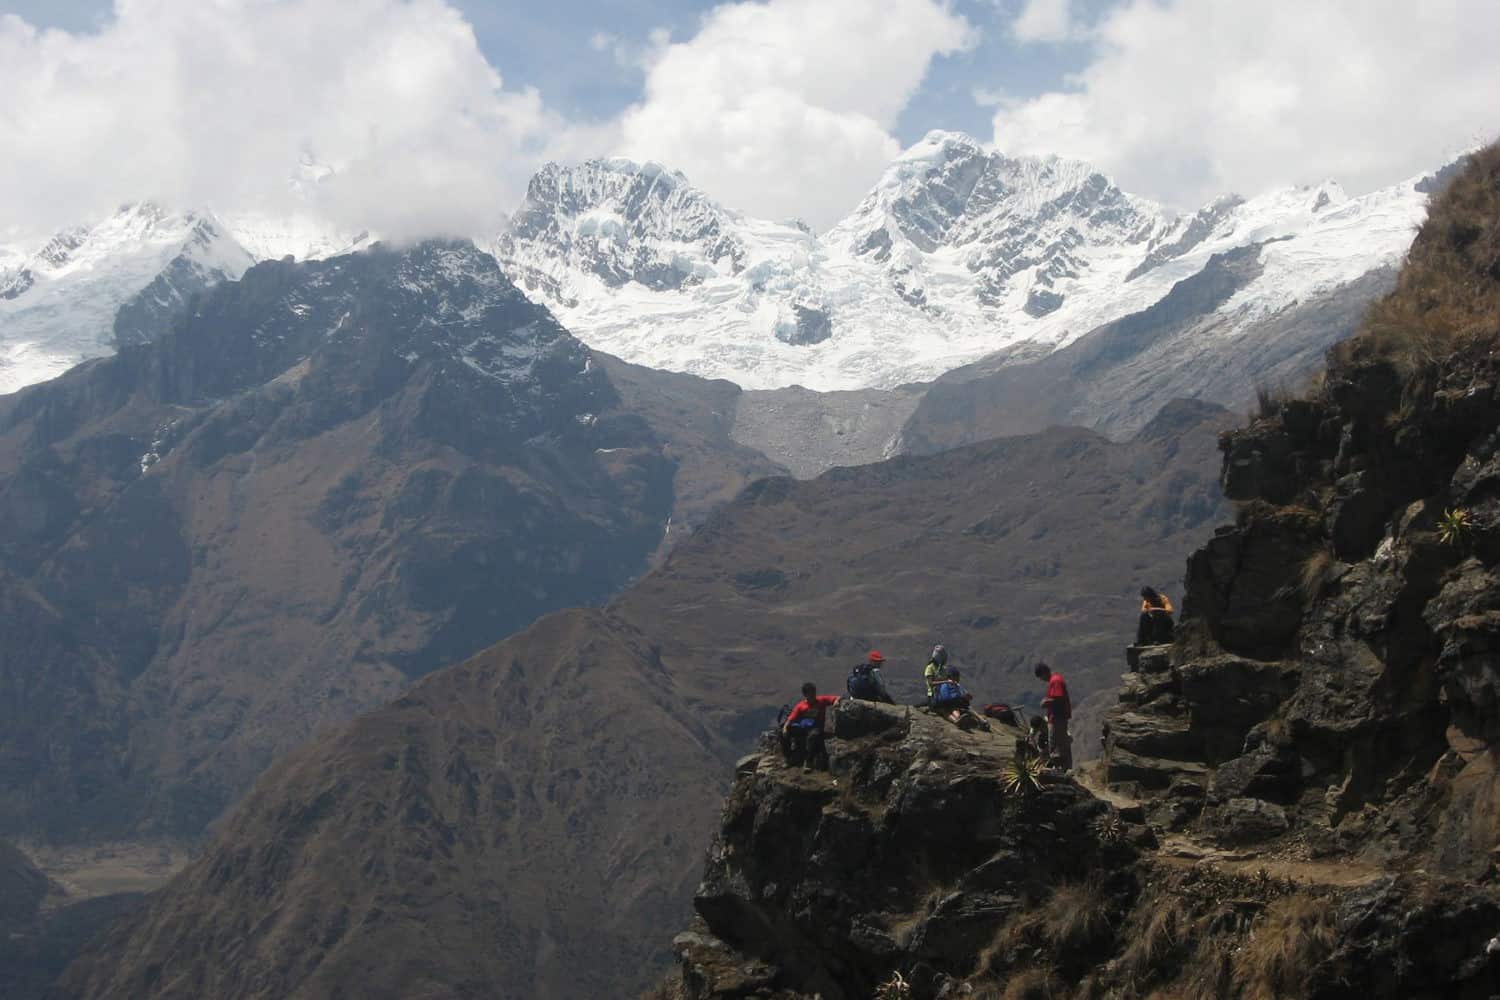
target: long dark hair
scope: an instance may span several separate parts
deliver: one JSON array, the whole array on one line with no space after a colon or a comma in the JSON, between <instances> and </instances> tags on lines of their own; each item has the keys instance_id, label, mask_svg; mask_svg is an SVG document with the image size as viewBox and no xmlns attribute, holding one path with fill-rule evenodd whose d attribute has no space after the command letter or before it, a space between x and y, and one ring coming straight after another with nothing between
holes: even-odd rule
<instances>
[{"instance_id":1,"label":"long dark hair","mask_svg":"<svg viewBox=\"0 0 1500 1000\"><path fill-rule=\"evenodd\" d=\"M1164 607L1164 600L1161 594L1153 588L1149 586L1143 586L1140 592L1143 599L1153 606L1160 607Z\"/></svg>"}]
</instances>

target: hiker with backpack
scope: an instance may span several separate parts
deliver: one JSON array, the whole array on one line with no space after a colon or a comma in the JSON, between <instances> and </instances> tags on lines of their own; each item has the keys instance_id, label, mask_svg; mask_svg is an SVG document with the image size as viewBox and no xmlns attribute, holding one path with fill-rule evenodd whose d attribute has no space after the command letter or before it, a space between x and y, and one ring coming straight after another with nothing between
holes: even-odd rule
<instances>
[{"instance_id":1,"label":"hiker with backpack","mask_svg":"<svg viewBox=\"0 0 1500 1000\"><path fill-rule=\"evenodd\" d=\"M1136 642L1137 646L1168 644L1172 642L1174 634L1173 607L1170 599L1150 586L1143 586L1140 591L1142 602Z\"/></svg>"},{"instance_id":2,"label":"hiker with backpack","mask_svg":"<svg viewBox=\"0 0 1500 1000\"><path fill-rule=\"evenodd\" d=\"M927 664L924 670L924 678L927 696L925 704L930 708L934 707L934 694L936 687L947 677L948 653L944 645L938 644L933 647Z\"/></svg>"},{"instance_id":3,"label":"hiker with backpack","mask_svg":"<svg viewBox=\"0 0 1500 1000\"><path fill-rule=\"evenodd\" d=\"M880 671L885 659L878 650L872 650L865 661L855 666L847 679L846 688L849 696L862 700L895 704L884 684Z\"/></svg>"},{"instance_id":4,"label":"hiker with backpack","mask_svg":"<svg viewBox=\"0 0 1500 1000\"><path fill-rule=\"evenodd\" d=\"M835 695L818 695L815 684L807 682L802 687L803 700L791 709L781 728L781 739L783 750L790 760L795 754L801 757L803 770L809 770L811 765L820 761L826 770L828 762L826 746L825 725L827 709L841 699Z\"/></svg>"},{"instance_id":5,"label":"hiker with backpack","mask_svg":"<svg viewBox=\"0 0 1500 1000\"><path fill-rule=\"evenodd\" d=\"M1069 731L1069 723L1071 716L1071 700L1065 679L1044 662L1038 662L1034 669L1035 676L1047 684L1046 693L1041 703L1047 719L1047 730L1050 758L1054 765L1065 770L1072 770L1071 737Z\"/></svg>"}]
</instances>

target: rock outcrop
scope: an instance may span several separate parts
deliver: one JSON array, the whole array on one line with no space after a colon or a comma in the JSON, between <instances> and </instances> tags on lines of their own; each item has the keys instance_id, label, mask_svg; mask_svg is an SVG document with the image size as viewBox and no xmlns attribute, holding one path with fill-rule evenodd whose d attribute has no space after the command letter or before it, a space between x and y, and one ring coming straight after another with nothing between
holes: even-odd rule
<instances>
[{"instance_id":1,"label":"rock outcrop","mask_svg":"<svg viewBox=\"0 0 1500 1000\"><path fill-rule=\"evenodd\" d=\"M845 700L835 709L836 731L827 774L787 766L772 745L741 761L695 902L700 925L676 938L686 994L694 998L818 993L827 1000L866 998L899 971L926 996L975 972L998 926L1050 896L1057 885L1080 883L1094 873L1110 870L1129 882L1136 842L1150 842L1145 827L1121 824L1115 810L1062 777L1044 773L1035 784L1007 795L1002 771L1013 758L1020 731L996 724L994 732L967 732L920 709L898 708Z\"/></svg>"},{"instance_id":2,"label":"rock outcrop","mask_svg":"<svg viewBox=\"0 0 1500 1000\"><path fill-rule=\"evenodd\" d=\"M1500 928L1500 892L1445 875L1304 862L1217 850L1204 841L1158 837L1141 805L1107 801L1055 771L1017 780L1013 752L1017 732L967 733L922 711L846 702L837 707L829 773L788 766L771 744L741 762L695 898L696 921L673 940L680 967L653 995L658 1000L840 1000L859 997L1108 998L1161 997L1484 998L1500 986L1500 966L1492 942ZM1234 798L1226 813L1247 830L1286 823L1280 809L1254 798Z\"/></svg>"},{"instance_id":3,"label":"rock outcrop","mask_svg":"<svg viewBox=\"0 0 1500 1000\"><path fill-rule=\"evenodd\" d=\"M1493 745L1500 732L1500 679L1490 645L1500 607L1495 531L1500 525L1500 358L1470 351L1406 378L1387 360L1335 359L1320 393L1285 403L1247 428L1224 437L1226 494L1242 503L1235 525L1222 529L1189 560L1183 622L1176 645L1139 652L1110 721L1107 779L1153 792L1153 815L1172 816L1171 828L1195 822L1227 843L1289 838L1315 854L1354 850L1367 857L1417 856L1473 877L1487 873L1500 838ZM1203 788L1201 798L1183 794L1185 779Z\"/></svg>"}]
</instances>

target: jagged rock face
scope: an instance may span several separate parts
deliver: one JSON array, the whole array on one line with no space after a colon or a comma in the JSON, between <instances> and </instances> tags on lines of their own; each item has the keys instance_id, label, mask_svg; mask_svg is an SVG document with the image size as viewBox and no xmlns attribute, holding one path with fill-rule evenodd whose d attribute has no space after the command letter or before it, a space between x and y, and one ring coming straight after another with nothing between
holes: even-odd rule
<instances>
[{"instance_id":1,"label":"jagged rock face","mask_svg":"<svg viewBox=\"0 0 1500 1000\"><path fill-rule=\"evenodd\" d=\"M1022 792L996 779L1018 732L968 733L918 711L846 701L838 706L828 775L787 766L773 747L741 760L695 899L696 921L674 939L680 967L653 996L675 1000L799 1000L888 995L880 987L913 1000L962 996L1067 998L1184 996L1248 1000L1261 997L1484 998L1500 983L1500 961L1487 947L1500 927L1500 899L1494 891L1435 873L1383 874L1231 854L1185 862L1178 843L1159 843L1138 805L1114 808L1059 775L1044 775L1037 790ZM1285 831L1289 820L1281 806L1237 795L1220 814L1218 831L1242 848Z\"/></svg>"},{"instance_id":2,"label":"jagged rock face","mask_svg":"<svg viewBox=\"0 0 1500 1000\"><path fill-rule=\"evenodd\" d=\"M128 996L155 980L157 996L333 997L357 974L372 997L406 997L447 990L460 995L625 996L657 977L671 940L662 932L687 911L730 768L806 679L834 692L872 645L893 659L885 680L904 701L921 697L921 668L933 642L945 642L977 698L1033 703L1040 693L1030 665L1044 654L1065 667L1082 717L1113 687L1108 652L1134 620L1133 567L1164 580L1178 567L1189 540L1223 515L1212 482L1218 414L1198 410L1196 420L1166 421L1147 439L1121 446L1076 429L998 441L938 456L840 470L810 482L764 479L725 506L603 612L559 612L459 667L426 678L412 693L277 763L227 819L203 857L69 979L78 996ZM968 766L982 811L998 767L979 759ZM912 819L948 797L913 787ZM944 915L956 932L970 918L957 909ZM214 942L241 941L230 957ZM1102 608L1099 593L1121 596Z\"/></svg>"},{"instance_id":3,"label":"jagged rock face","mask_svg":"<svg viewBox=\"0 0 1500 1000\"><path fill-rule=\"evenodd\" d=\"M1489 359L1459 355L1415 379L1404 380L1386 363L1337 363L1322 394L1296 401L1224 440L1226 493L1245 502L1235 526L1223 529L1189 560L1182 637L1155 673L1127 675L1126 702L1112 718L1111 778L1165 791L1174 780L1201 770L1209 774L1209 798L1201 820L1231 841L1272 838L1284 830L1326 850L1436 854L1449 869L1482 875L1500 838L1492 794L1492 743L1500 733L1496 677L1488 642L1497 599L1490 534L1500 482L1491 458L1500 422L1500 372ZM1465 523L1443 534L1445 511L1462 510Z\"/></svg>"},{"instance_id":4,"label":"jagged rock face","mask_svg":"<svg viewBox=\"0 0 1500 1000\"><path fill-rule=\"evenodd\" d=\"M674 290L702 281L706 274L682 248L689 247L707 263L736 273L743 265L746 248L735 235L724 211L687 183L686 178L657 164L638 165L624 160L591 160L571 170L549 163L532 179L525 199L496 248L506 264L521 264L517 277L523 284L545 279L546 264L591 275L611 289L633 282L655 291Z\"/></svg>"},{"instance_id":5,"label":"jagged rock face","mask_svg":"<svg viewBox=\"0 0 1500 1000\"><path fill-rule=\"evenodd\" d=\"M831 741L831 773L806 774L785 765L772 747L742 763L693 904L709 936L691 933L677 939L691 998L742 996L745 958L756 962L761 986L836 1000L867 997L895 971L905 971L927 996L937 983L974 974L980 954L1006 919L1049 896L1051 889L1102 869L1117 870L1127 881L1135 852L1130 840L1150 841L1144 828L1112 827L1109 808L1068 781L1053 781L1032 794L1005 793L1000 778L1021 731L997 725L995 733L964 733L946 721L918 711L847 701L834 711L839 737Z\"/></svg>"},{"instance_id":6,"label":"jagged rock face","mask_svg":"<svg viewBox=\"0 0 1500 1000\"><path fill-rule=\"evenodd\" d=\"M1129 247L1157 236L1168 227L1159 208L1125 194L1084 163L1056 158L1013 158L987 151L965 136L935 133L906 154L862 205L834 231L837 239L848 237L863 254L878 256L894 272L912 272L914 261L902 244L928 254L943 248L962 248L964 265L975 277L974 297L986 305L1001 305L1012 281L1023 283L1033 301L1054 302L1050 307L1028 312L1035 318L1060 307L1064 299L1052 286L1088 270L1090 251L1105 245ZM902 285L913 295L925 282L920 265Z\"/></svg>"},{"instance_id":7,"label":"jagged rock face","mask_svg":"<svg viewBox=\"0 0 1500 1000\"><path fill-rule=\"evenodd\" d=\"M0 402L0 600L10 613L3 642L0 827L66 836L145 829L195 835L278 753L316 728L389 698L412 678L463 657L560 606L600 602L649 565L674 507L675 462L646 420L623 409L620 395L592 354L505 280L491 258L466 245L433 243L400 253L379 251L308 264L267 263L204 298L171 335ZM691 465L701 469L711 431L704 427Z\"/></svg>"}]
</instances>

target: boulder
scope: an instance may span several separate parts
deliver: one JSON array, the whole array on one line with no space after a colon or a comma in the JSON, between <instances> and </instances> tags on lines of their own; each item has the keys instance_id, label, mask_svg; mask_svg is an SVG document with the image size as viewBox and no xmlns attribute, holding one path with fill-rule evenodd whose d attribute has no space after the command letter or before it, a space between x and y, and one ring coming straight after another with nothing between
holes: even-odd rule
<instances>
[{"instance_id":1,"label":"boulder","mask_svg":"<svg viewBox=\"0 0 1500 1000\"><path fill-rule=\"evenodd\" d=\"M1295 753L1264 749L1225 762L1216 769L1209 788L1209 799L1217 804L1236 799L1261 799L1286 804L1294 800L1300 785L1300 765Z\"/></svg>"},{"instance_id":2,"label":"boulder","mask_svg":"<svg viewBox=\"0 0 1500 1000\"><path fill-rule=\"evenodd\" d=\"M1172 648L1171 644L1159 644L1155 645L1133 645L1126 648L1126 661L1131 670L1143 673L1153 674L1169 672L1171 668L1170 656Z\"/></svg>"},{"instance_id":3,"label":"boulder","mask_svg":"<svg viewBox=\"0 0 1500 1000\"><path fill-rule=\"evenodd\" d=\"M851 698L843 698L833 707L833 734L840 739L853 739L884 732L906 725L911 709L905 706L897 706Z\"/></svg>"},{"instance_id":4,"label":"boulder","mask_svg":"<svg viewBox=\"0 0 1500 1000\"><path fill-rule=\"evenodd\" d=\"M1113 713L1109 718L1111 747L1143 755L1181 759L1195 759L1202 756L1200 739L1193 731L1191 721L1187 716L1174 716L1163 714L1126 711Z\"/></svg>"},{"instance_id":5,"label":"boulder","mask_svg":"<svg viewBox=\"0 0 1500 1000\"><path fill-rule=\"evenodd\" d=\"M1223 843L1232 845L1255 843L1275 838L1289 830L1289 821L1284 810L1278 805L1254 798L1234 798L1213 810L1209 826L1216 839Z\"/></svg>"}]
</instances>

